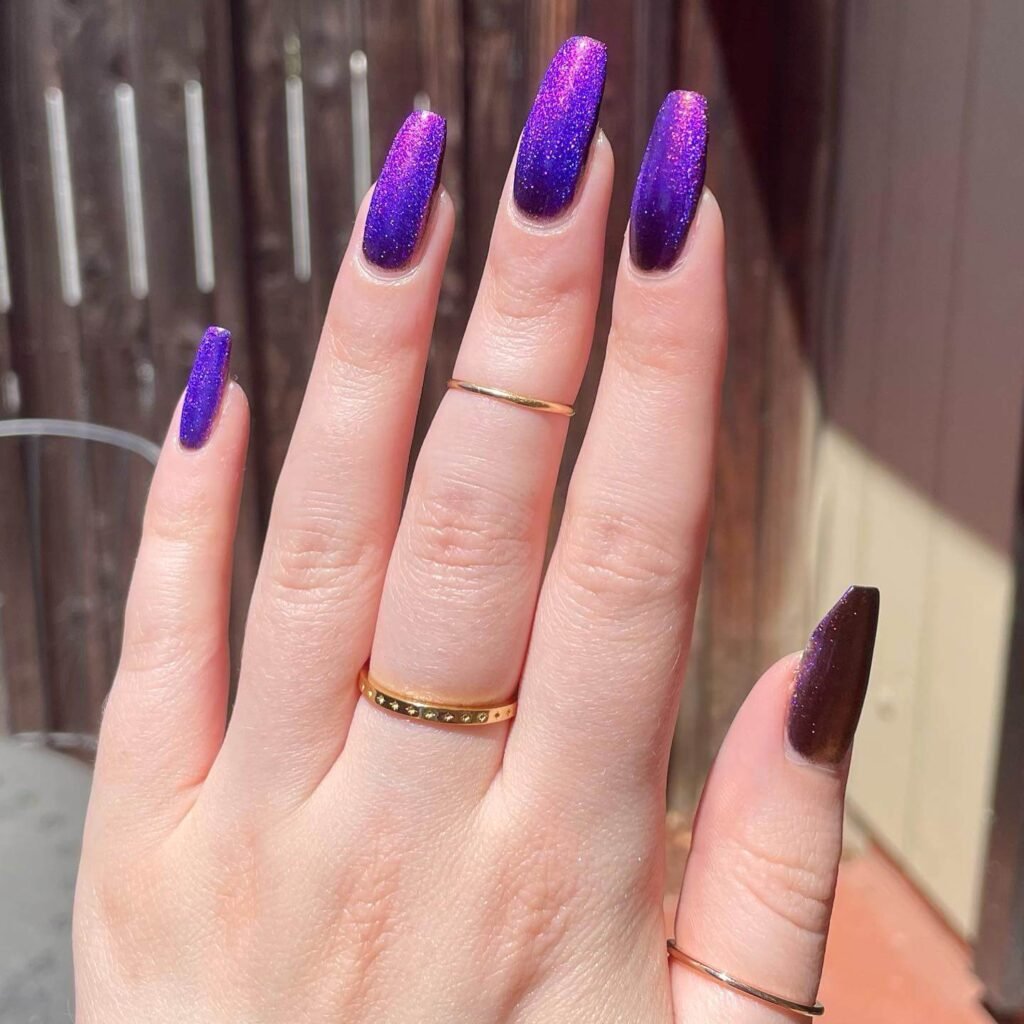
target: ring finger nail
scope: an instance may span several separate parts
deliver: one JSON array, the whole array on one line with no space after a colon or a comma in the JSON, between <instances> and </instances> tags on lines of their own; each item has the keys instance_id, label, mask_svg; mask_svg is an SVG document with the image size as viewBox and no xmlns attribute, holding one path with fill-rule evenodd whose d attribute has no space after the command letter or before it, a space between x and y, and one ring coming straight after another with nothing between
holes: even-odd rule
<instances>
[{"instance_id":1,"label":"ring finger nail","mask_svg":"<svg viewBox=\"0 0 1024 1024\"><path fill-rule=\"evenodd\" d=\"M787 736L790 749L799 759L833 767L843 760L851 746L868 685L879 612L879 592L876 588L855 586L849 588L815 628L804 652L797 674L787 720Z\"/></svg>"},{"instance_id":2,"label":"ring finger nail","mask_svg":"<svg viewBox=\"0 0 1024 1024\"><path fill-rule=\"evenodd\" d=\"M433 112L421 111L409 115L395 137L377 182L366 218L363 241L363 253L370 262L384 269L401 269L409 263L416 250L426 225L434 195L440 182L440 174L446 143L446 120Z\"/></svg>"},{"instance_id":3,"label":"ring finger nail","mask_svg":"<svg viewBox=\"0 0 1024 1024\"><path fill-rule=\"evenodd\" d=\"M633 195L630 219L630 253L634 264L641 270L667 269L674 263L682 249L699 202L704 184L708 133L707 102L704 96L696 92L676 91L668 94L657 115L643 159Z\"/></svg>"},{"instance_id":4,"label":"ring finger nail","mask_svg":"<svg viewBox=\"0 0 1024 1024\"><path fill-rule=\"evenodd\" d=\"M231 333L225 329L211 325L206 331L196 353L186 390L179 424L179 441L182 446L189 449L197 449L203 446L209 438L223 395L227 380L231 348Z\"/></svg>"},{"instance_id":5,"label":"ring finger nail","mask_svg":"<svg viewBox=\"0 0 1024 1024\"><path fill-rule=\"evenodd\" d=\"M558 51L547 69L524 128L517 159L514 187L515 202L524 213L540 218L554 218L573 201L595 131L603 93L607 57L605 44L588 37L578 36L567 40Z\"/></svg>"}]
</instances>

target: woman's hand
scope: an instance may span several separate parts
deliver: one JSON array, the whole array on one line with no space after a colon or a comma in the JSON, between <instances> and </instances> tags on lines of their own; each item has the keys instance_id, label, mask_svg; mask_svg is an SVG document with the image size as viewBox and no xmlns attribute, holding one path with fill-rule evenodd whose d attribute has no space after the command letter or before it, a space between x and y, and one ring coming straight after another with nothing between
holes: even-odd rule
<instances>
[{"instance_id":1,"label":"woman's hand","mask_svg":"<svg viewBox=\"0 0 1024 1024\"><path fill-rule=\"evenodd\" d=\"M437 183L445 125L436 115L414 114L400 132L344 260L276 498L249 618L236 703L225 735L229 668L226 636L232 540L248 435L248 410L240 387L226 381L228 337L209 332L153 481L127 615L122 662L104 719L76 904L77 1019L83 1024L304 1024L308 1022L785 1022L793 1017L666 957L662 862L666 768L706 539L726 328L722 222L715 200L702 189L707 118L701 97L672 93L661 111L639 179L600 389L551 562L542 574L552 497L568 424L565 416L454 389L446 394L421 452L403 510L406 464L454 210ZM801 665L789 657L763 676L733 725L705 792L675 929L680 947L693 956L795 1001L815 1000L840 846L843 792L850 742L866 683L877 594L855 588L825 620ZM595 128L605 66L601 44L576 38L560 50L540 90L497 216L488 261L456 366L456 378L554 402L571 404L583 378L597 307L613 168L610 144ZM359 696L357 677L365 661L382 689L450 705L519 705L516 719L470 728L406 718Z\"/></svg>"}]
</instances>

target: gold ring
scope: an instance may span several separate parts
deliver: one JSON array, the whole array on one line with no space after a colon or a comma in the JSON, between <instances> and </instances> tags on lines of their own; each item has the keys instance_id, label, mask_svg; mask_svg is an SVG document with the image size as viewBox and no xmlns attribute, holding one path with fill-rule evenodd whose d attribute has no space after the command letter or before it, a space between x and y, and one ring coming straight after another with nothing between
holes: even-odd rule
<instances>
[{"instance_id":1,"label":"gold ring","mask_svg":"<svg viewBox=\"0 0 1024 1024\"><path fill-rule=\"evenodd\" d=\"M812 1004L798 1002L771 993L736 978L728 973L700 961L683 952L676 944L674 939L669 939L667 945L669 957L685 965L700 971L720 982L746 995L764 1002L807 1017L821 1016L824 1012L824 1007L819 1001Z\"/></svg>"},{"instance_id":2,"label":"gold ring","mask_svg":"<svg viewBox=\"0 0 1024 1024\"><path fill-rule=\"evenodd\" d=\"M414 720L458 726L481 726L510 720L516 715L517 701L497 706L470 706L447 704L443 705L403 696L388 689L383 689L369 674L367 665L360 670L358 682L360 692L367 700L396 715Z\"/></svg>"},{"instance_id":3,"label":"gold ring","mask_svg":"<svg viewBox=\"0 0 1024 1024\"><path fill-rule=\"evenodd\" d=\"M477 384L463 380L453 378L448 380L447 387L495 399L499 401L524 407L529 409L572 417L575 411L573 406L555 402L551 402L526 396L500 388Z\"/></svg>"}]
</instances>

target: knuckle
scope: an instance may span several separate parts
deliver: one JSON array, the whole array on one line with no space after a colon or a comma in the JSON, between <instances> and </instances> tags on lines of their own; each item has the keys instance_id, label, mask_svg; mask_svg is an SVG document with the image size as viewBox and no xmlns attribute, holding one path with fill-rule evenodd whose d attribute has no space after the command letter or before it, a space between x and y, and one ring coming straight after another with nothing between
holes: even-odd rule
<instances>
[{"instance_id":1,"label":"knuckle","mask_svg":"<svg viewBox=\"0 0 1024 1024\"><path fill-rule=\"evenodd\" d=\"M674 543L651 524L622 511L592 508L573 512L564 523L558 551L559 568L570 589L570 597L589 612L621 618L625 613L640 614L678 599L687 581L689 561Z\"/></svg>"},{"instance_id":2,"label":"knuckle","mask_svg":"<svg viewBox=\"0 0 1024 1024\"><path fill-rule=\"evenodd\" d=\"M534 835L545 834L546 843L518 844L516 857L507 856L507 847L492 858L495 869L487 884L489 892L498 896L494 905L502 909L494 915L488 937L488 958L493 962L529 962L533 970L540 969L563 949L565 937L573 925L573 920L589 900L586 872L579 871L579 848L578 836L569 841L568 830L565 835L552 834L547 821L543 830L537 830L534 819Z\"/></svg>"},{"instance_id":3,"label":"knuckle","mask_svg":"<svg viewBox=\"0 0 1024 1024\"><path fill-rule=\"evenodd\" d=\"M265 572L275 602L307 608L327 602L335 604L346 596L362 601L368 587L383 571L387 548L378 530L353 526L354 516L340 506L336 496L306 492L302 497L301 505L285 515L272 543L267 545Z\"/></svg>"},{"instance_id":4,"label":"knuckle","mask_svg":"<svg viewBox=\"0 0 1024 1024\"><path fill-rule=\"evenodd\" d=\"M705 330L686 330L685 337L680 327L678 308L674 304L668 308L647 308L641 316L626 323L613 317L607 349L610 358L625 372L643 384L660 388L678 386L679 382L692 379L703 380L715 372L724 352L716 326L710 323Z\"/></svg>"},{"instance_id":5,"label":"knuckle","mask_svg":"<svg viewBox=\"0 0 1024 1024\"><path fill-rule=\"evenodd\" d=\"M505 495L482 483L450 477L430 486L411 503L405 528L405 543L407 554L430 574L456 575L464 581L483 586L508 576L509 570L527 563L536 540L535 517L523 502Z\"/></svg>"},{"instance_id":6,"label":"knuckle","mask_svg":"<svg viewBox=\"0 0 1024 1024\"><path fill-rule=\"evenodd\" d=\"M202 622L202 628L193 628L194 619L190 611L187 590L174 585L167 595L157 595L147 592L133 594L126 605L124 630L119 661L118 678L124 677L137 690L141 685L147 690L153 690L159 680L166 680L169 686L179 686L181 679L207 674L216 670L223 649L224 635L216 623Z\"/></svg>"},{"instance_id":7,"label":"knuckle","mask_svg":"<svg viewBox=\"0 0 1024 1024\"><path fill-rule=\"evenodd\" d=\"M542 268L543 273L535 266L525 266L523 260L509 260L487 278L485 304L492 318L491 333L503 333L515 337L519 343L533 339L542 344L558 325L575 321L568 308L575 303L578 288L561 267Z\"/></svg>"},{"instance_id":8,"label":"knuckle","mask_svg":"<svg viewBox=\"0 0 1024 1024\"><path fill-rule=\"evenodd\" d=\"M321 365L323 372L322 383L329 400L343 398L350 402L371 401L387 383L393 373L392 353L381 344L373 330L364 333L360 342L356 344L348 330L343 336L334 334L325 328L324 347L327 357Z\"/></svg>"},{"instance_id":9,"label":"knuckle","mask_svg":"<svg viewBox=\"0 0 1024 1024\"><path fill-rule=\"evenodd\" d=\"M188 481L175 481L174 487L166 478L153 481L144 517L143 528L144 541L155 546L162 552L172 552L184 549L185 553L197 543L210 535L210 524L217 521L212 495L204 488L194 486Z\"/></svg>"},{"instance_id":10,"label":"knuckle","mask_svg":"<svg viewBox=\"0 0 1024 1024\"><path fill-rule=\"evenodd\" d=\"M822 851L832 847L825 837L812 833L794 844L791 837L776 837L778 842L765 841L757 842L748 836L735 845L730 860L735 881L750 898L774 920L795 931L808 934L816 939L826 936L830 917L834 886L834 869L827 866Z\"/></svg>"}]
</instances>

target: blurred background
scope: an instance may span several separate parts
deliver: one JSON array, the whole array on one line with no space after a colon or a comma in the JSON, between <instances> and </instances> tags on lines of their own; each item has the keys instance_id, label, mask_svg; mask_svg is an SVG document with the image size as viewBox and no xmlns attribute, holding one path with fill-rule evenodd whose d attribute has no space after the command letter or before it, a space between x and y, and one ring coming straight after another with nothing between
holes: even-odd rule
<instances>
[{"instance_id":1,"label":"blurred background","mask_svg":"<svg viewBox=\"0 0 1024 1024\"><path fill-rule=\"evenodd\" d=\"M761 669L803 643L809 628L849 582L878 585L884 597L874 676L853 765L849 837L822 995L836 1024L1024 1020L1024 713L1019 474L1024 377L1024 2L1017 0L86 0L0 0L0 1022L68 1020L68 919L91 750L104 697L118 659L122 609L153 458L205 325L227 325L237 339L233 367L254 405L254 433L237 551L236 646L267 516L335 273L358 205L406 112L418 105L449 118L444 182L460 211L425 383L418 438L442 395L486 252L494 208L539 76L563 37L583 31L609 43L609 72L601 123L615 149L618 169L605 270L610 285L646 134L665 91L682 86L709 95L712 132L708 179L727 217L732 328L714 522L669 788L671 876L678 881L699 786L731 717ZM607 300L563 469L561 495L585 429L602 361Z\"/></svg>"}]
</instances>

